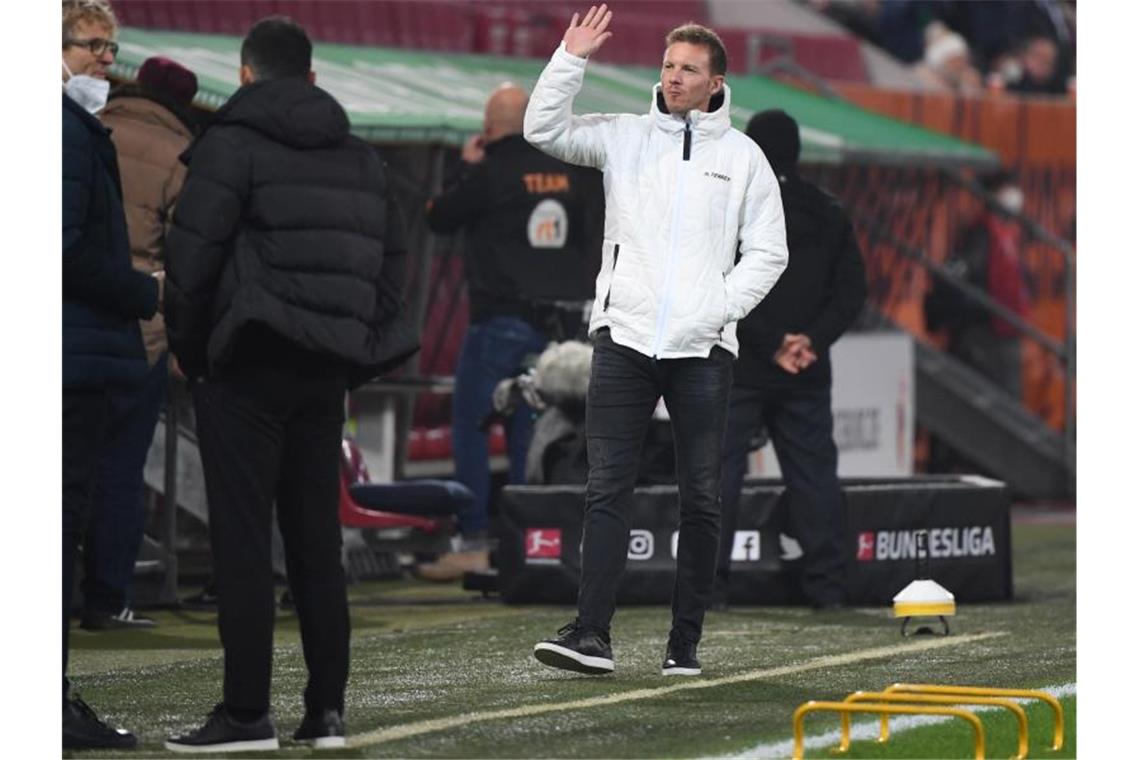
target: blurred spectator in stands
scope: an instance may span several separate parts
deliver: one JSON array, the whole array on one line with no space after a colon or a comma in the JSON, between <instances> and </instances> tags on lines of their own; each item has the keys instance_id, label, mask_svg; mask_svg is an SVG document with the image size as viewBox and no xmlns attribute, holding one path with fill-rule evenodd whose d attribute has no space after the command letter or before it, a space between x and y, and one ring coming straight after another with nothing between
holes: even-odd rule
<instances>
[{"instance_id":1,"label":"blurred spectator in stands","mask_svg":"<svg viewBox=\"0 0 1140 760\"><path fill-rule=\"evenodd\" d=\"M1019 401L1022 396L1022 366L1021 335L1015 327L940 279L936 280L925 301L925 313L928 329L948 331L949 338L948 351L974 368ZM963 227L955 237L951 255L944 264L958 280L983 290L993 302L1008 309L1020 317L1028 318L1029 310L1026 283L1020 260L1021 226L1017 220L986 207L975 220ZM1011 213L1021 213L1024 195L1009 173L1003 171L984 177L982 185L1002 208Z\"/></svg>"},{"instance_id":2,"label":"blurred spectator in stands","mask_svg":"<svg viewBox=\"0 0 1140 760\"><path fill-rule=\"evenodd\" d=\"M801 586L810 603L821 609L840 607L846 603L844 536L845 510L837 473L838 454L832 431L830 346L846 331L862 309L867 293L865 267L850 219L836 199L798 175L800 140L798 122L781 110L768 110L752 116L746 133L760 146L779 179L789 254L789 265L766 298L737 324L740 352L735 366L724 449L721 488L722 518L717 573L717 602L726 602L742 482L747 471L747 455L763 430L771 437L786 485L784 499L790 531L804 551Z\"/></svg>"},{"instance_id":3,"label":"blurred spectator in stands","mask_svg":"<svg viewBox=\"0 0 1140 760\"><path fill-rule=\"evenodd\" d=\"M1051 95L1062 95L1067 93L1068 89L1067 77L1063 76L1058 65L1060 51L1055 41L1048 36L1040 35L1029 38L1022 44L1014 65L1006 73L1006 87L1008 91L1026 94Z\"/></svg>"},{"instance_id":4,"label":"blurred spectator in stands","mask_svg":"<svg viewBox=\"0 0 1140 760\"><path fill-rule=\"evenodd\" d=\"M191 384L206 491L220 636L224 652L223 698L200 728L166 741L166 749L188 752L270 750L280 746L269 711L275 609L271 527L274 509L284 542L289 585L298 616L308 680L304 693L304 716L293 740L320 748L345 747L344 697L348 674L350 630L338 508L344 403L347 390L403 363L419 346L401 295L406 250L400 216L382 160L373 147L352 135L344 107L314 82L311 41L302 27L279 15L251 26L240 47L240 86L183 156L189 167L165 249L169 274L167 325L170 348Z\"/></svg>"},{"instance_id":5,"label":"blurred spectator in stands","mask_svg":"<svg viewBox=\"0 0 1140 760\"><path fill-rule=\"evenodd\" d=\"M932 22L926 29L925 34L926 44L923 62L914 67L915 74L925 83L935 89L947 88L958 94L971 95L980 93L982 89L982 79L979 73L971 64L970 51L963 37L950 29L942 22Z\"/></svg>"},{"instance_id":6,"label":"blurred spectator in stands","mask_svg":"<svg viewBox=\"0 0 1140 760\"><path fill-rule=\"evenodd\" d=\"M129 595L136 560L143 537L145 517L143 471L165 393L167 378L166 330L160 314L141 324L149 371L143 387L110 393L107 443L101 459L84 546L83 613L80 626L88 630L153 627L154 621L134 613ZM138 71L137 84L123 86L113 91L100 119L109 129L118 154L133 268L148 274L163 270L165 236L186 171L178 159L192 137L193 129L188 109L198 87L195 74L167 58L154 57L146 60Z\"/></svg>"},{"instance_id":7,"label":"blurred spectator in stands","mask_svg":"<svg viewBox=\"0 0 1140 760\"><path fill-rule=\"evenodd\" d=\"M62 3L62 447L62 551L63 695L62 732L64 749L128 749L137 745L133 734L106 725L80 697L70 697L67 675L70 618L78 547L84 532L99 462L105 446L109 395L121 389L140 387L148 371L138 321L154 316L162 297L161 279L133 270L115 149L107 130L95 116L105 107L109 85L107 71L117 52L115 16L106 4L92 0Z\"/></svg>"},{"instance_id":8,"label":"blurred spectator in stands","mask_svg":"<svg viewBox=\"0 0 1140 760\"><path fill-rule=\"evenodd\" d=\"M489 567L488 516L491 489L487 435L481 424L492 411L492 394L500 381L516 376L528 356L541 354L550 341L570 337L583 328L584 304L591 297L600 262L604 194L600 172L566 164L532 147L522 136L528 93L515 85L503 85L487 100L483 132L468 139L463 147L459 169L442 194L428 203L428 228L441 235L466 230L465 268L470 306L470 324L457 362L453 400L452 438L457 478L475 493L475 505L462 518L459 550L416 568L421 578L444 581L460 578L464 572ZM506 421L511 484L525 483L526 457L533 428L533 412L521 404ZM558 305L569 301L570 311Z\"/></svg>"}]
</instances>

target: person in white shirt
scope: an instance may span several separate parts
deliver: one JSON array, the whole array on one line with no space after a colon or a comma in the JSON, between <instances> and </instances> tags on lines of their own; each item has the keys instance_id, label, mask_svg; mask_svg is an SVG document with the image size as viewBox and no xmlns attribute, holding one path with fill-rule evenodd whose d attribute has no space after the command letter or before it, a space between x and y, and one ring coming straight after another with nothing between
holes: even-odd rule
<instances>
[{"instance_id":1,"label":"person in white shirt","mask_svg":"<svg viewBox=\"0 0 1140 760\"><path fill-rule=\"evenodd\" d=\"M587 61L612 35L607 29L613 16L604 4L572 19L561 44L534 87L524 121L524 137L538 148L565 161L602 170L607 203L602 258L589 330L594 347L587 403L588 477L577 619L534 648L536 658L550 666L598 675L615 670L609 632L618 584L627 558L630 507L641 445L657 399L663 396L673 424L680 495L680 522L672 623L662 674L697 675L702 669L695 655L712 589L718 548L720 464L734 357L737 352L736 323L768 293L786 266L788 256L778 181L759 147L730 123L730 90L725 83L726 53L716 32L696 24L681 25L667 36L660 82L654 86L649 114L572 115L573 98L581 86Z\"/></svg>"}]
</instances>

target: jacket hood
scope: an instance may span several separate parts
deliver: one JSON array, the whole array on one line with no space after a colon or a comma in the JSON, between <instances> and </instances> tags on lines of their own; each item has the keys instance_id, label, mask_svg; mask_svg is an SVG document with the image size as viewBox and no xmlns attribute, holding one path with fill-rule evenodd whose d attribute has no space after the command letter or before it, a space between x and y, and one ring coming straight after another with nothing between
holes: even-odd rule
<instances>
[{"instance_id":1,"label":"jacket hood","mask_svg":"<svg viewBox=\"0 0 1140 760\"><path fill-rule=\"evenodd\" d=\"M329 93L301 78L287 78L242 86L218 111L212 124L241 125L255 130L275 141L297 149L310 149L335 146L341 143L349 134L349 120L343 108Z\"/></svg>"},{"instance_id":2,"label":"jacket hood","mask_svg":"<svg viewBox=\"0 0 1140 760\"><path fill-rule=\"evenodd\" d=\"M701 137L719 137L731 128L730 109L730 87L725 83L721 92L713 96L710 102L710 111L706 112L695 108L687 113L687 118L691 130ZM662 91L662 86L659 82L653 86L650 114L658 128L670 133L680 132L684 130L686 118L672 114L667 109Z\"/></svg>"}]
</instances>

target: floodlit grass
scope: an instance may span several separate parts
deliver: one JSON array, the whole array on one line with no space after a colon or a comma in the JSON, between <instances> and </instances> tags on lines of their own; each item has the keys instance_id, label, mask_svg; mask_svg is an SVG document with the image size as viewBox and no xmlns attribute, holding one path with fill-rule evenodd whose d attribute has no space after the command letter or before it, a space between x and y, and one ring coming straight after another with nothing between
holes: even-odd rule
<instances>
[{"instance_id":1,"label":"floodlit grass","mask_svg":"<svg viewBox=\"0 0 1140 760\"><path fill-rule=\"evenodd\" d=\"M531 647L574 616L570 608L505 606L451 586L428 586L410 581L361 584L352 588L353 647L346 719L353 747L320 757L707 757L767 753L763 748L790 741L792 710L808 699L840 699L851 691L877 689L898 681L1037 688L1075 682L1075 529L1070 525L1014 524L1015 599L1011 604L961 605L942 647L917 651L940 637L902 638L886 607L817 614L801 608L744 608L709 613L701 653L705 674L698 679L661 678L659 670L670 621L666 607L620 608L613 625L617 674L595 679L545 668L531 657ZM155 612L159 627L150 631L94 633L73 629L72 677L76 688L97 710L139 735L143 756L164 756L162 738L198 725L221 695L222 662L213 613ZM305 674L294 615L278 615L273 698L283 757L310 756L309 749L289 746L288 739L301 717ZM971 731L959 723L895 731L886 746L865 740L854 745L850 757L972 757ZM1075 699L1068 699L1066 749L1057 756L1046 750L1050 718L1032 707L1030 756L1075 757ZM1016 747L1014 721L1003 712L985 715L988 757L1009 757ZM807 736L835 731L838 720L817 715L807 718ZM809 757L828 757L827 749L817 749ZM400 738L397 729L421 729Z\"/></svg>"}]
</instances>

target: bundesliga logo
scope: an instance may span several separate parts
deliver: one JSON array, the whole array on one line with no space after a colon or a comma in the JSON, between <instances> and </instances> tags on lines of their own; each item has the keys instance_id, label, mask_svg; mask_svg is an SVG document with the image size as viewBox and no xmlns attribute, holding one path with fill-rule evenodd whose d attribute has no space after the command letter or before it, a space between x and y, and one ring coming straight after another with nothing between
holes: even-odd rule
<instances>
[{"instance_id":1,"label":"bundesliga logo","mask_svg":"<svg viewBox=\"0 0 1140 760\"><path fill-rule=\"evenodd\" d=\"M561 530L546 528L527 528L525 538L525 552L526 562L530 564L544 564L557 563L561 557Z\"/></svg>"},{"instance_id":2,"label":"bundesliga logo","mask_svg":"<svg viewBox=\"0 0 1140 760\"><path fill-rule=\"evenodd\" d=\"M933 529L929 531L929 557L937 558L973 557L994 555L996 552L992 526L969 526ZM917 534L921 531L865 531L857 535L856 559L861 562L908 559L916 559L918 548Z\"/></svg>"}]
</instances>

